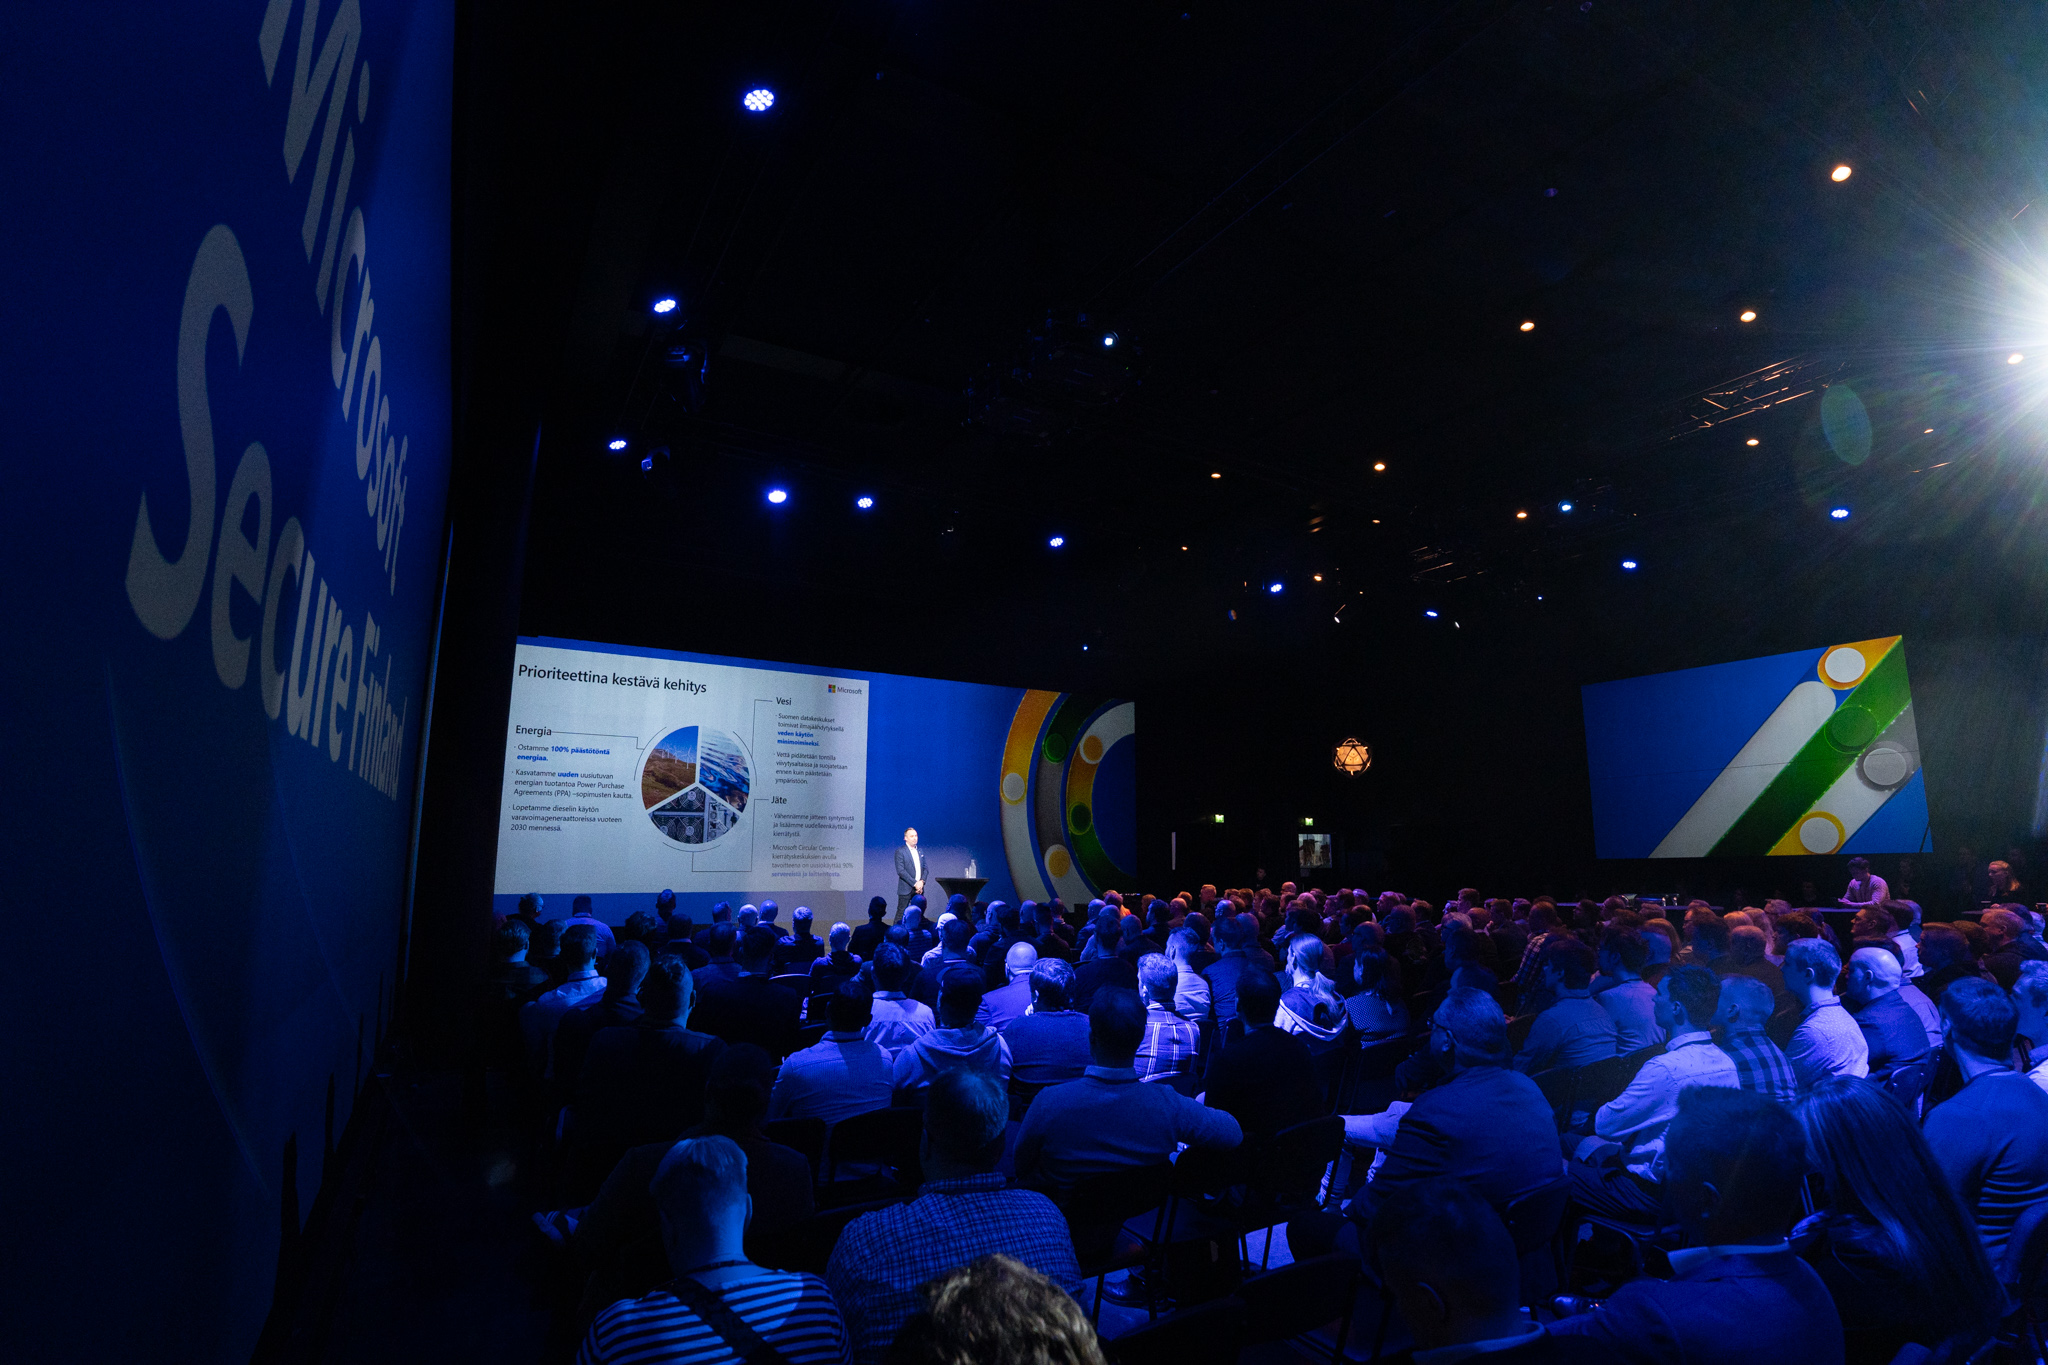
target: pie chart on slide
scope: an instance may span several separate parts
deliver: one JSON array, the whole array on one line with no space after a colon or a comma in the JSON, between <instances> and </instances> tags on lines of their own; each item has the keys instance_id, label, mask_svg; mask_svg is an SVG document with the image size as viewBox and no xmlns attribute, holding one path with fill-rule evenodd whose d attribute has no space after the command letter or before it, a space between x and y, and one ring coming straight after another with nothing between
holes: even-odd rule
<instances>
[{"instance_id":1,"label":"pie chart on slide","mask_svg":"<svg viewBox=\"0 0 2048 1365\"><path fill-rule=\"evenodd\" d=\"M649 817L658 833L674 844L698 849L720 841L739 826L750 795L751 770L745 749L735 737L721 730L687 725L671 731L651 745L641 768L641 795Z\"/></svg>"}]
</instances>

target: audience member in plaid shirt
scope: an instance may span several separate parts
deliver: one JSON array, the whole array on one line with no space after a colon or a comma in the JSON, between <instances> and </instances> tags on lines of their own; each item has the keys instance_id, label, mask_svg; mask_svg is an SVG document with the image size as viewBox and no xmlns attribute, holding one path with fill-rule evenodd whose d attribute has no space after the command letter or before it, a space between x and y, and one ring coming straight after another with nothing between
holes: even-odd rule
<instances>
[{"instance_id":1,"label":"audience member in plaid shirt","mask_svg":"<svg viewBox=\"0 0 2048 1365\"><path fill-rule=\"evenodd\" d=\"M1174 963L1162 954L1146 954L1139 962L1140 985L1147 1003L1145 1030L1134 1063L1140 1081L1163 1081L1175 1075L1194 1072L1201 1042L1198 1025L1177 1015L1172 1008L1179 975Z\"/></svg>"},{"instance_id":2,"label":"audience member in plaid shirt","mask_svg":"<svg viewBox=\"0 0 2048 1365\"><path fill-rule=\"evenodd\" d=\"M1008 1118L1008 1098L1002 1086L984 1071L964 1068L941 1072L930 1085L925 1110L924 1184L917 1199L858 1218L844 1229L829 1261L826 1279L845 1319L857 1365L879 1365L906 1320L923 1307L919 1286L947 1271L997 1251L1017 1259L1073 1294L1082 1284L1067 1221L1048 1197L1033 1191L1005 1188L1005 1179L994 1169L1001 1155Z\"/></svg>"},{"instance_id":3,"label":"audience member in plaid shirt","mask_svg":"<svg viewBox=\"0 0 2048 1365\"><path fill-rule=\"evenodd\" d=\"M1721 979L1721 997L1713 1023L1720 1047L1736 1064L1740 1087L1788 1104L1798 1096L1796 1075L1782 1050L1763 1032L1776 1004L1770 988L1761 981L1739 975Z\"/></svg>"}]
</instances>

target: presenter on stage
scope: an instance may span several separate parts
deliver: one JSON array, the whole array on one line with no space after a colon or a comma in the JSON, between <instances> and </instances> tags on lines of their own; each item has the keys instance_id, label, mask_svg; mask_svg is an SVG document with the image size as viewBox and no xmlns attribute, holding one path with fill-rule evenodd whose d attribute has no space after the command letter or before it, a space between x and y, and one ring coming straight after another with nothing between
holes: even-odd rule
<instances>
[{"instance_id":1,"label":"presenter on stage","mask_svg":"<svg viewBox=\"0 0 2048 1365\"><path fill-rule=\"evenodd\" d=\"M1838 902L1842 907L1859 909L1882 903L1890 898L1889 888L1884 879L1871 871L1868 860L1859 856L1850 859L1847 866L1852 875L1845 893Z\"/></svg>"},{"instance_id":2,"label":"presenter on stage","mask_svg":"<svg viewBox=\"0 0 2048 1365\"><path fill-rule=\"evenodd\" d=\"M904 830L904 843L895 850L895 868L899 883L896 901L896 911L899 918L913 896L924 894L926 871L918 845L918 833L914 827Z\"/></svg>"}]
</instances>

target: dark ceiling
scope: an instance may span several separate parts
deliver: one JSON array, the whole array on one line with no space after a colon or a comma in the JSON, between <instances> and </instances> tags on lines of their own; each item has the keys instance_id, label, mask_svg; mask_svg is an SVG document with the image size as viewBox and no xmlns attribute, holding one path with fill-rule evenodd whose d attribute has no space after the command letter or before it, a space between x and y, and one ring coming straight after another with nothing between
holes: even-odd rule
<instances>
[{"instance_id":1,"label":"dark ceiling","mask_svg":"<svg viewBox=\"0 0 2048 1365\"><path fill-rule=\"evenodd\" d=\"M529 631L1057 685L1109 670L1197 668L1237 645L1351 664L1478 630L1511 642L1571 640L1608 673L1646 620L1704 616L1667 657L1804 644L1805 615L1761 610L1759 599L1837 606L1909 577L1926 593L1965 568L2001 585L1944 627L2038 603L2029 552L1997 533L2034 500L2031 369L2003 362L2043 335L2027 287L2045 162L2041 7L1730 0L1201 5L759 4L580 11L556 30L471 30L480 63L499 73L468 117L500 124L504 212L536 217L527 385L543 424L521 626ZM1839 388L1853 401L1823 431L1822 398ZM749 115L740 94L773 87L774 109Z\"/></svg>"}]
</instances>

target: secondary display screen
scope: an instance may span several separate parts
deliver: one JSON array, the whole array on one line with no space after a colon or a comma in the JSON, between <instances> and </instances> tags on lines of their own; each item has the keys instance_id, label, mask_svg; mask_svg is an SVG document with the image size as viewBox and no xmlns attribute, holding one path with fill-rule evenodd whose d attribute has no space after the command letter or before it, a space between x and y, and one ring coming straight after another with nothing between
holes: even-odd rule
<instances>
[{"instance_id":1,"label":"secondary display screen","mask_svg":"<svg viewBox=\"0 0 2048 1365\"><path fill-rule=\"evenodd\" d=\"M1582 687L1597 853L1602 858L1676 858L1920 852L1930 848L1928 811L1902 637L1892 636Z\"/></svg>"},{"instance_id":2,"label":"secondary display screen","mask_svg":"<svg viewBox=\"0 0 2048 1365\"><path fill-rule=\"evenodd\" d=\"M618 920L669 888L688 911L722 900L775 898L809 905L824 923L862 911L870 895L899 898L898 852L910 827L919 832L913 863L935 908L947 898L936 878L983 877L982 898L1085 901L1102 889L1130 883L1135 861L1135 709L1130 701L552 639L522 638L516 650L501 802L496 891L504 904L531 890L553 897L590 893L600 914Z\"/></svg>"}]
</instances>

